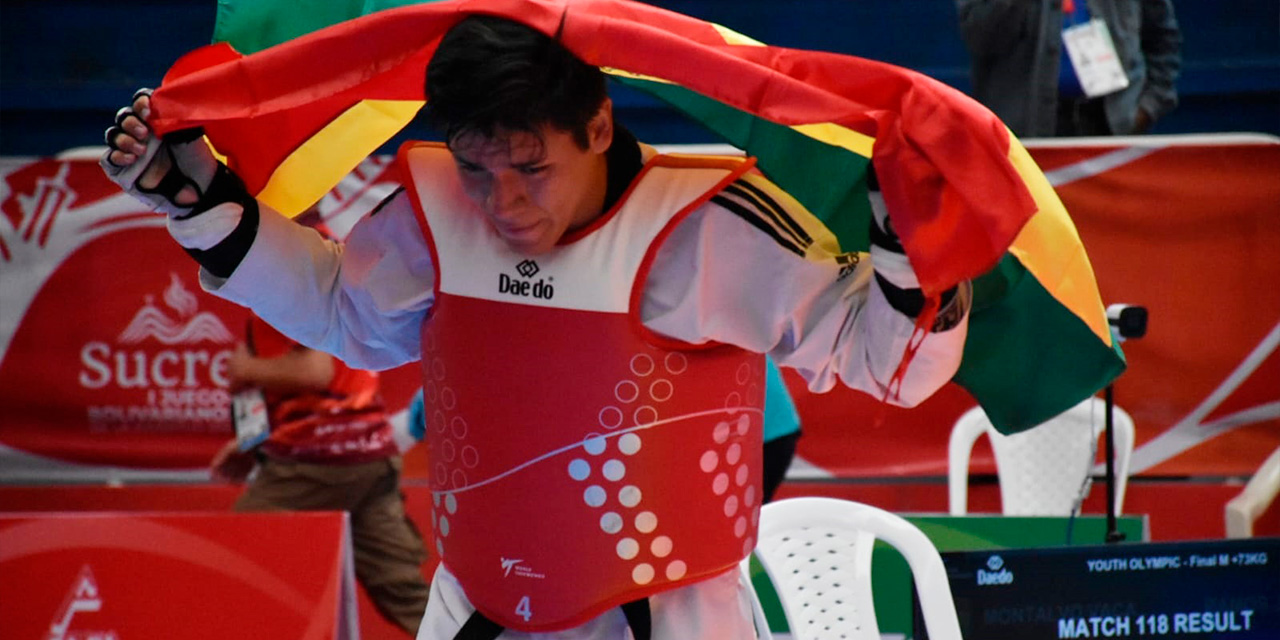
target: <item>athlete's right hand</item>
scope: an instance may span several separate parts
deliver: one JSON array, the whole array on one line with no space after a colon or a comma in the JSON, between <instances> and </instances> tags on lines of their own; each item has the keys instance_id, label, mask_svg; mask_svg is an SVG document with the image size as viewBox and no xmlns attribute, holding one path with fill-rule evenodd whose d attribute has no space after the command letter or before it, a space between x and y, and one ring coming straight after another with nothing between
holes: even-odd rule
<instances>
[{"instance_id":1,"label":"athlete's right hand","mask_svg":"<svg viewBox=\"0 0 1280 640\"><path fill-rule=\"evenodd\" d=\"M209 189L219 165L198 129L178 131L161 138L153 133L147 122L151 112L151 89L143 89L136 92L130 105L117 112L115 124L106 130L105 139L109 149L101 158L100 165L108 177L126 192L158 211L176 218L192 216L193 209Z\"/></svg>"}]
</instances>

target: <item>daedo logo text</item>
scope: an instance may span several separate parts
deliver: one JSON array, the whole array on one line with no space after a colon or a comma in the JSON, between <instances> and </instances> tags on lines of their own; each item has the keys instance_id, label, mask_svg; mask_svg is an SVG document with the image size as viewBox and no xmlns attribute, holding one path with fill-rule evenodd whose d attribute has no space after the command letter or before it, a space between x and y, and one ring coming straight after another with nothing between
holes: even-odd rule
<instances>
[{"instance_id":1,"label":"daedo logo text","mask_svg":"<svg viewBox=\"0 0 1280 640\"><path fill-rule=\"evenodd\" d=\"M554 296L554 289L551 283L551 278L540 279L535 282L531 280L540 270L536 262L527 259L515 265L516 271L523 279L512 277L504 273L499 275L499 293L505 293L523 297L531 297L548 300Z\"/></svg>"}]
</instances>

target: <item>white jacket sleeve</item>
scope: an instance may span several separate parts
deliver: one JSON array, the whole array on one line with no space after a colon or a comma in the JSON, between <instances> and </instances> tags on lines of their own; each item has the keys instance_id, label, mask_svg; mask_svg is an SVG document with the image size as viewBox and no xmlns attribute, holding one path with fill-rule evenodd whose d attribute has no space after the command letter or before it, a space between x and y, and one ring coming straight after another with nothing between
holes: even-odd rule
<instances>
[{"instance_id":1,"label":"white jacket sleeve","mask_svg":"<svg viewBox=\"0 0 1280 640\"><path fill-rule=\"evenodd\" d=\"M356 225L343 244L335 243L261 205L257 235L246 256L229 278L221 279L201 270L201 284L207 291L252 309L259 317L301 344L336 355L350 366L363 369L388 369L420 358L420 325L433 300L434 271L427 246L406 193L401 191Z\"/></svg>"},{"instance_id":2,"label":"white jacket sleeve","mask_svg":"<svg viewBox=\"0 0 1280 640\"><path fill-rule=\"evenodd\" d=\"M646 327L664 335L695 344L717 341L772 355L779 364L797 369L814 392L828 391L838 382L881 398L905 353L915 322L890 306L872 276L870 261L865 255L857 268L841 277L840 265L810 261L786 248L742 218L714 203L708 203L680 223L657 253L644 292L641 317ZM907 370L899 392L888 397L893 403L914 407L951 379L959 365L967 329L967 318L951 330L928 334Z\"/></svg>"}]
</instances>

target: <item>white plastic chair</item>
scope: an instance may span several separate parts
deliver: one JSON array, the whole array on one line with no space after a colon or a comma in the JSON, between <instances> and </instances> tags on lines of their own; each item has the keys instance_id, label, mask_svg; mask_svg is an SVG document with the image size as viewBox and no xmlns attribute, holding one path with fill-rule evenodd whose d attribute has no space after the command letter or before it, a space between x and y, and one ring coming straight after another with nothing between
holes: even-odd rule
<instances>
[{"instance_id":1,"label":"white plastic chair","mask_svg":"<svg viewBox=\"0 0 1280 640\"><path fill-rule=\"evenodd\" d=\"M878 538L895 547L907 561L913 574L929 637L933 640L961 640L958 620L944 565L936 548L917 527L892 513L860 503L827 498L809 497L782 500L766 504L762 509L756 554L778 593L793 637L797 640L880 640L873 602L871 576L872 547ZM763 619L757 599L756 619Z\"/></svg>"},{"instance_id":2,"label":"white plastic chair","mask_svg":"<svg viewBox=\"0 0 1280 640\"><path fill-rule=\"evenodd\" d=\"M1226 534L1228 538L1247 538L1253 536L1253 525L1259 516L1267 510L1280 492L1280 448L1277 448L1264 462L1246 484L1242 492L1227 502L1224 509Z\"/></svg>"},{"instance_id":3,"label":"white plastic chair","mask_svg":"<svg viewBox=\"0 0 1280 640\"><path fill-rule=\"evenodd\" d=\"M1078 506L1083 487L1090 474L1098 474L1104 466L1095 464L1095 452L1105 448L1098 440L1105 432L1105 401L1096 397L1091 397L1065 412L1024 432L1007 436L996 431L980 407L974 407L959 418L952 431L949 444L949 476L950 512L953 516L966 514L970 454L975 441L984 433L990 438L995 459L1004 515L1035 516L1070 516ZM1116 494L1114 508L1116 516L1121 515L1135 438L1133 419L1117 405L1114 409Z\"/></svg>"},{"instance_id":4,"label":"white plastic chair","mask_svg":"<svg viewBox=\"0 0 1280 640\"><path fill-rule=\"evenodd\" d=\"M752 595L753 620L757 633L757 640L773 640L773 636L770 628L759 597L755 590L751 577L750 563L754 554L750 554L740 562L739 569L740 584L748 590Z\"/></svg>"}]
</instances>

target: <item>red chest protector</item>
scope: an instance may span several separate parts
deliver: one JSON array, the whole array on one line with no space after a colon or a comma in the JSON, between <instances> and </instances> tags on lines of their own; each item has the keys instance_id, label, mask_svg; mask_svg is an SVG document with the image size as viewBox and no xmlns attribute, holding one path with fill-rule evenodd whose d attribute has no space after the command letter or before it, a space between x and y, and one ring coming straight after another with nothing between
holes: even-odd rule
<instances>
[{"instance_id":1,"label":"red chest protector","mask_svg":"<svg viewBox=\"0 0 1280 640\"><path fill-rule=\"evenodd\" d=\"M760 503L761 415L765 385L763 357L723 345L699 348L662 339L643 328L637 317L642 285L657 245L675 224L750 167L744 160L657 157L648 162L619 205L589 227L574 233L548 254L532 257L511 251L461 191L452 159L441 145L418 144L401 150L402 170L423 220L437 274L435 303L423 329L423 365L436 549L480 613L507 628L545 632L577 626L613 607L731 570L753 547Z\"/></svg>"}]
</instances>

